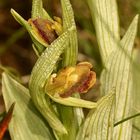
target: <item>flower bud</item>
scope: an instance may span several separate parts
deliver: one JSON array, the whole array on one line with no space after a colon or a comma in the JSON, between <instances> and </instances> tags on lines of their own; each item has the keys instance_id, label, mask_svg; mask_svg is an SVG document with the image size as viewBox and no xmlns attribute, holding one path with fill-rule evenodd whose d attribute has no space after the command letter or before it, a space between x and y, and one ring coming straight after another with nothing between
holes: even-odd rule
<instances>
[{"instance_id":1,"label":"flower bud","mask_svg":"<svg viewBox=\"0 0 140 140\"><path fill-rule=\"evenodd\" d=\"M29 19L28 21L35 33L38 37L40 39L45 42L45 43L50 44L59 36L57 35L60 35L61 30L62 32L61 27L62 27L61 24L56 21L52 21L45 19L41 18L37 18L35 19Z\"/></svg>"}]
</instances>

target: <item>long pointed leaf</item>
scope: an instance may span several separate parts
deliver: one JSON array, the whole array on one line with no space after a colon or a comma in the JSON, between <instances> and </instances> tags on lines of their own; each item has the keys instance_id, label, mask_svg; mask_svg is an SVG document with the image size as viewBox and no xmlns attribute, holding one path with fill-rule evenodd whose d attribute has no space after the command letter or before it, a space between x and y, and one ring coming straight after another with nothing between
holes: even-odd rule
<instances>
[{"instance_id":1,"label":"long pointed leaf","mask_svg":"<svg viewBox=\"0 0 140 140\"><path fill-rule=\"evenodd\" d=\"M103 63L105 64L106 60L110 57L109 56L116 47L120 39L119 32L119 21L118 17L117 8L116 0L88 0L88 4L90 9L93 20L93 22L95 26L96 31L97 39L99 46L100 51L102 58Z\"/></svg>"},{"instance_id":2,"label":"long pointed leaf","mask_svg":"<svg viewBox=\"0 0 140 140\"><path fill-rule=\"evenodd\" d=\"M42 0L33 0L32 5L32 18L41 17L42 17L43 13L43 5Z\"/></svg>"},{"instance_id":3,"label":"long pointed leaf","mask_svg":"<svg viewBox=\"0 0 140 140\"><path fill-rule=\"evenodd\" d=\"M63 29L64 31L71 27L73 27L73 31L71 32L69 32L69 43L66 48L64 54L63 66L74 65L75 65L77 61L78 49L77 34L76 27L74 19L74 14L70 3L69 0L61 0L62 9L63 23Z\"/></svg>"},{"instance_id":4,"label":"long pointed leaf","mask_svg":"<svg viewBox=\"0 0 140 140\"><path fill-rule=\"evenodd\" d=\"M7 110L14 101L16 103L15 106L12 119L10 123L9 129L12 140L35 140L54 140L54 139L53 135L49 129L48 125L46 124L44 120L40 115L40 114L36 109L33 104L29 96L29 90L24 87L16 81L6 73L3 73L2 78L2 87L3 95L6 107Z\"/></svg>"},{"instance_id":5,"label":"long pointed leaf","mask_svg":"<svg viewBox=\"0 0 140 140\"><path fill-rule=\"evenodd\" d=\"M40 18L49 19L47 20L54 21L52 19L47 12L43 7L43 3L42 0L33 0L32 3L32 12L30 13L32 13L31 17L34 18Z\"/></svg>"},{"instance_id":6,"label":"long pointed leaf","mask_svg":"<svg viewBox=\"0 0 140 140\"><path fill-rule=\"evenodd\" d=\"M30 81L29 87L31 96L35 104L38 109L42 114L48 122L52 128L53 129L62 134L67 133L66 129L64 127L54 111L51 104L50 103L49 98L42 90L45 83L46 82L53 71L59 58L65 47L67 43L68 36L68 32L65 32L54 41L42 54L37 61L32 71Z\"/></svg>"},{"instance_id":7,"label":"long pointed leaf","mask_svg":"<svg viewBox=\"0 0 140 140\"><path fill-rule=\"evenodd\" d=\"M139 49L136 48L133 53L133 54L135 65L133 65L133 78L134 82L135 82L133 91L134 95L134 99L133 104L134 112L136 112L140 111L140 53ZM140 122L140 117L136 117L138 118L134 118L133 122L132 137L133 140L139 140L140 138L140 124L139 126Z\"/></svg>"},{"instance_id":8,"label":"long pointed leaf","mask_svg":"<svg viewBox=\"0 0 140 140\"><path fill-rule=\"evenodd\" d=\"M73 31L69 33L69 43L67 45L63 55L63 59L62 63L63 68L65 66L75 65L77 61L78 50L78 46L77 35L76 27L74 19L74 15L72 7L70 3L70 0L61 0L62 10L63 28L64 31L71 27L75 28L74 29ZM71 140L75 139L78 128L83 119L83 112L81 108L66 107L61 105L59 108L60 116L61 114L61 119L64 125L67 129L68 133L68 135L65 135L61 137L64 140ZM77 96L77 98L81 98L79 97Z\"/></svg>"},{"instance_id":9,"label":"long pointed leaf","mask_svg":"<svg viewBox=\"0 0 140 140\"><path fill-rule=\"evenodd\" d=\"M126 117L131 115L132 99L132 77L131 72L132 74L131 67L131 59L132 49L134 41L136 35L137 27L138 17L137 15L134 19L125 35L121 41L120 46L118 44L118 48L116 48L116 51L112 52L111 56L110 56L106 66L106 69L103 71L101 80L102 84L102 92L107 94L114 86L116 89L116 116L115 120L116 122ZM131 132L132 126L131 121L128 121L124 123L119 125L120 126L115 127L114 136L114 140L123 140L125 139L130 140L131 138Z\"/></svg>"},{"instance_id":10,"label":"long pointed leaf","mask_svg":"<svg viewBox=\"0 0 140 140\"><path fill-rule=\"evenodd\" d=\"M78 133L77 139L75 140L112 140L113 134L113 129L114 117L115 111L114 113L115 105L115 94L111 94L113 93L107 95L97 102L98 105L96 109L91 110L86 119L84 123L80 129L80 131Z\"/></svg>"}]
</instances>

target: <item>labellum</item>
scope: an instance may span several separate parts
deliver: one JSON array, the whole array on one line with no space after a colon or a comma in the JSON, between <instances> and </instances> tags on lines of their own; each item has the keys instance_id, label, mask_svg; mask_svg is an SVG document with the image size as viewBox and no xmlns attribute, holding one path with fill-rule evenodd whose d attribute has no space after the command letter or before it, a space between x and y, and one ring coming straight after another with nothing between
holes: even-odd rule
<instances>
[{"instance_id":1,"label":"labellum","mask_svg":"<svg viewBox=\"0 0 140 140\"><path fill-rule=\"evenodd\" d=\"M41 18L37 18L35 19L29 19L28 21L29 23L32 27L36 35L39 35L37 36L45 42L45 43L50 44L57 38L61 31L61 23L60 23L56 21L52 21L45 19Z\"/></svg>"},{"instance_id":2,"label":"labellum","mask_svg":"<svg viewBox=\"0 0 140 140\"><path fill-rule=\"evenodd\" d=\"M71 96L72 94L77 92L80 93L84 93L88 92L89 89L95 84L96 80L96 76L95 72L91 71L92 65L90 63L86 62L82 62L73 67L67 67L59 71L57 75L55 74L52 75L45 88L45 91L54 96L59 96L64 98L67 97Z\"/></svg>"}]
</instances>

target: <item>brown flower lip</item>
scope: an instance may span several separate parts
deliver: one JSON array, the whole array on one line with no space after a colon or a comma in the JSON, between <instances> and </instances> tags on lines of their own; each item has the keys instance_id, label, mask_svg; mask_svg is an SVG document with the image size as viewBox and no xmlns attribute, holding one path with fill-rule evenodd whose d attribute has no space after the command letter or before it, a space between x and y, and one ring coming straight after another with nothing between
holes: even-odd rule
<instances>
[{"instance_id":1,"label":"brown flower lip","mask_svg":"<svg viewBox=\"0 0 140 140\"><path fill-rule=\"evenodd\" d=\"M58 37L55 31L52 27L53 23L50 21L46 19L38 18L34 19L29 19L28 21L29 23L32 27L38 34L39 37L40 35L41 39L43 39L46 43L50 44Z\"/></svg>"},{"instance_id":2,"label":"brown flower lip","mask_svg":"<svg viewBox=\"0 0 140 140\"><path fill-rule=\"evenodd\" d=\"M95 84L96 80L96 73L90 70L92 67L92 65L90 63L86 62L82 62L74 66L70 66L62 69L57 73L59 74L52 75L50 79L45 88L46 88L46 92L47 92L52 95L59 95L61 97L65 98L70 96L75 93L84 93L88 92L89 89Z\"/></svg>"},{"instance_id":3,"label":"brown flower lip","mask_svg":"<svg viewBox=\"0 0 140 140\"><path fill-rule=\"evenodd\" d=\"M78 93L76 92L80 93L84 93L88 92L88 91L93 85L93 83L91 81L94 79L94 84L96 80L95 79L96 79L96 75L95 72L91 71L90 72L87 77L86 77L79 82L73 86L66 92L65 92L62 94L60 94L60 97L65 98L70 96L74 93Z\"/></svg>"}]
</instances>

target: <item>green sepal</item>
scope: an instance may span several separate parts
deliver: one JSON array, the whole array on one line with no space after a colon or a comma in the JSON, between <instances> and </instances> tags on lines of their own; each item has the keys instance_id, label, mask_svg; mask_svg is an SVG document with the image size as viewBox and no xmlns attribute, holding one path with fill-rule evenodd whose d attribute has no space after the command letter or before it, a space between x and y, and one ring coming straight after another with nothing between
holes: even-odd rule
<instances>
[{"instance_id":1,"label":"green sepal","mask_svg":"<svg viewBox=\"0 0 140 140\"><path fill-rule=\"evenodd\" d=\"M63 98L59 96L53 96L48 94L48 95L53 101L66 106L80 107L83 108L90 108L88 109L96 108L97 104L95 102L87 101L85 100L72 97L69 97Z\"/></svg>"},{"instance_id":2,"label":"green sepal","mask_svg":"<svg viewBox=\"0 0 140 140\"><path fill-rule=\"evenodd\" d=\"M12 118L9 125L9 130L11 137L12 140L36 140L55 140L54 136L49 126L41 115L37 110L32 101L29 94L29 90L26 88L13 78L6 72L5 71L2 75L2 89L5 105L7 111L12 103L15 102L15 105Z\"/></svg>"},{"instance_id":3,"label":"green sepal","mask_svg":"<svg viewBox=\"0 0 140 140\"><path fill-rule=\"evenodd\" d=\"M36 49L38 52L38 54L40 54L44 51L45 47L48 47L48 44L44 42L40 39L39 39L37 34L25 19L22 18L15 10L11 9L11 12L13 16L19 24L20 24L25 27L30 35L30 36L32 40L35 45Z\"/></svg>"}]
</instances>

